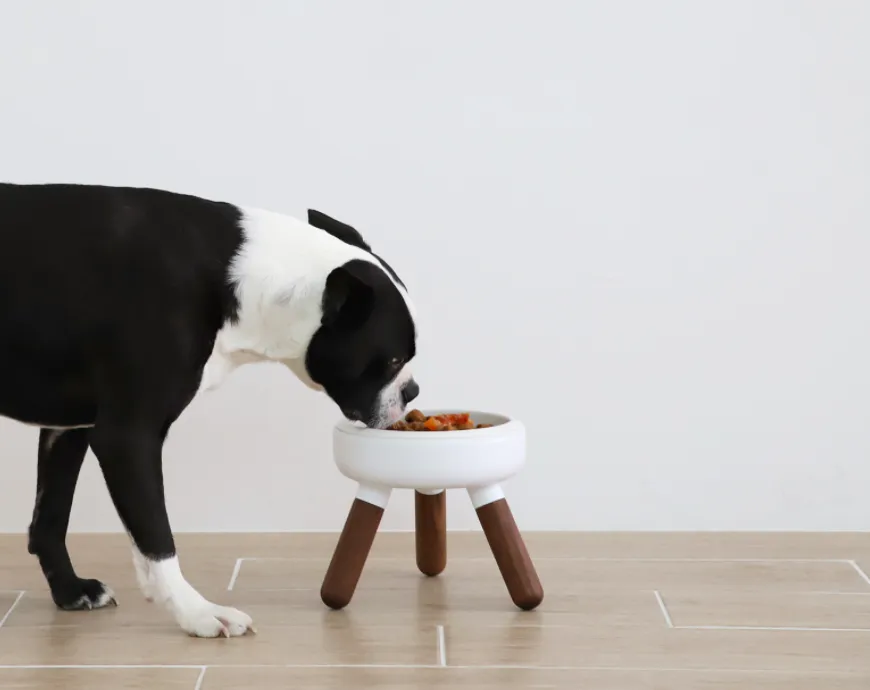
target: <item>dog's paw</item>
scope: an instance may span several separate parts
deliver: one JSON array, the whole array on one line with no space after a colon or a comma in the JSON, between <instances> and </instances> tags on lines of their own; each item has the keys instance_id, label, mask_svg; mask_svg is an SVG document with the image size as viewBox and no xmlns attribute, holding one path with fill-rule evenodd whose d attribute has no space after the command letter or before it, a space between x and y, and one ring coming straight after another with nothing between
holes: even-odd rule
<instances>
[{"instance_id":1,"label":"dog's paw","mask_svg":"<svg viewBox=\"0 0 870 690\"><path fill-rule=\"evenodd\" d=\"M188 614L179 617L179 624L190 636L207 638L244 636L248 631L256 632L251 617L243 612L231 607L226 607L209 603L206 607L200 608Z\"/></svg>"},{"instance_id":2,"label":"dog's paw","mask_svg":"<svg viewBox=\"0 0 870 690\"><path fill-rule=\"evenodd\" d=\"M58 608L68 611L83 611L103 608L109 606L117 606L114 593L108 586L97 580L91 579L80 579L56 592L52 592L53 599Z\"/></svg>"}]
</instances>

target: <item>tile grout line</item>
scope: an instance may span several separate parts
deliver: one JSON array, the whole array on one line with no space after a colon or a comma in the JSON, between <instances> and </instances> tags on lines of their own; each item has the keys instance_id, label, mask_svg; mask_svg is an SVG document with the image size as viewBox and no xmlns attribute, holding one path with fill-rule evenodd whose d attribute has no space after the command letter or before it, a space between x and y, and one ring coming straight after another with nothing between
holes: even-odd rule
<instances>
[{"instance_id":1,"label":"tile grout line","mask_svg":"<svg viewBox=\"0 0 870 690\"><path fill-rule=\"evenodd\" d=\"M204 678L208 667L207 666L203 666L197 678L194 688L194 690L202 690Z\"/></svg>"},{"instance_id":2,"label":"tile grout line","mask_svg":"<svg viewBox=\"0 0 870 690\"><path fill-rule=\"evenodd\" d=\"M863 580L870 586L870 578L864 570L859 565L856 560L850 560L849 563Z\"/></svg>"},{"instance_id":3,"label":"tile grout line","mask_svg":"<svg viewBox=\"0 0 870 690\"><path fill-rule=\"evenodd\" d=\"M670 614L666 605L659 591L655 589L654 594L659 605L662 614L668 627L672 629L675 627L672 621Z\"/></svg>"},{"instance_id":4,"label":"tile grout line","mask_svg":"<svg viewBox=\"0 0 870 690\"><path fill-rule=\"evenodd\" d=\"M633 562L644 563L648 562L661 563L803 563L854 564L853 560L842 558L754 558L737 557L733 558L723 557L698 558L686 557L575 557L537 556L534 561L579 562ZM319 562L329 557L267 557L244 557L237 560L245 561L284 561ZM492 556L460 556L453 559L458 561L487 562L492 560ZM369 556L366 562L373 561L391 562L396 561L405 561L406 558L395 556Z\"/></svg>"},{"instance_id":5,"label":"tile grout line","mask_svg":"<svg viewBox=\"0 0 870 690\"><path fill-rule=\"evenodd\" d=\"M1 664L0 670L48 670L52 669L69 670L115 670L119 669L132 670L198 670L202 672L204 667L200 665L170 664L95 664L91 665L85 664L59 664L55 665L49 664L23 664L19 665L9 664ZM255 665L250 668L260 667ZM243 665L241 668L248 668Z\"/></svg>"},{"instance_id":6,"label":"tile grout line","mask_svg":"<svg viewBox=\"0 0 870 690\"><path fill-rule=\"evenodd\" d=\"M25 594L25 590L20 590L16 598L0 621L0 629L3 626Z\"/></svg>"},{"instance_id":7,"label":"tile grout line","mask_svg":"<svg viewBox=\"0 0 870 690\"><path fill-rule=\"evenodd\" d=\"M859 591L808 590L801 590L784 590L784 593L791 595L812 596L870 596L870 592L863 589ZM316 587L258 587L254 589L239 590L246 592L316 592L320 590ZM624 592L645 592L650 591L645 588L635 589L631 588L611 590L619 593ZM762 594L769 594L769 591L762 589L750 589L746 592L751 595Z\"/></svg>"},{"instance_id":8,"label":"tile grout line","mask_svg":"<svg viewBox=\"0 0 870 690\"><path fill-rule=\"evenodd\" d=\"M870 633L870 628L823 628L819 627L757 626L695 625L691 626L676 626L675 629L680 630L711 630L726 631L730 630L739 631L787 632L816 632L849 633Z\"/></svg>"},{"instance_id":9,"label":"tile grout line","mask_svg":"<svg viewBox=\"0 0 870 690\"><path fill-rule=\"evenodd\" d=\"M244 560L247 560L243 557L237 559L234 566L230 579L228 584L227 591L232 591L234 587L239 576L241 567Z\"/></svg>"},{"instance_id":10,"label":"tile grout line","mask_svg":"<svg viewBox=\"0 0 870 690\"><path fill-rule=\"evenodd\" d=\"M438 663L440 667L447 667L446 654L445 629L443 625L436 625L437 637L437 641Z\"/></svg>"},{"instance_id":11,"label":"tile grout line","mask_svg":"<svg viewBox=\"0 0 870 690\"><path fill-rule=\"evenodd\" d=\"M721 630L813 632L837 632L870 633L870 628L834 628L812 627L764 626L714 625L669 625L668 627L677 630ZM557 630L578 630L578 624L556 623L524 623L511 625L511 629L520 630L540 630L546 628ZM34 624L23 626L28 630L74 630L82 627L76 624ZM177 627L169 624L163 625L141 625L125 625L125 629L133 631L154 630L175 631ZM273 624L259 627L285 630L303 627L291 624ZM479 626L487 630L503 627L501 623L484 623ZM403 628L403 625L387 625L375 626L379 628ZM180 668L202 668L197 665L180 666ZM160 667L160 665L143 665L144 668ZM410 665L414 667L426 667L430 665Z\"/></svg>"},{"instance_id":12,"label":"tile grout line","mask_svg":"<svg viewBox=\"0 0 870 690\"><path fill-rule=\"evenodd\" d=\"M139 665L133 664L103 665L26 665L0 665L0 670L48 670L52 669L73 670L153 670L157 669L170 670L199 670L201 675L206 668L237 669L434 669L441 666L429 664L234 664L209 664L207 668L200 665L168 664ZM663 667L606 666L534 665L523 664L469 665L463 664L449 667L466 670L551 670L608 672L683 673L700 673L793 675L796 670L781 668L759 668L749 669L731 668ZM815 668L801 671L804 675L820 675L855 676L857 671Z\"/></svg>"}]
</instances>

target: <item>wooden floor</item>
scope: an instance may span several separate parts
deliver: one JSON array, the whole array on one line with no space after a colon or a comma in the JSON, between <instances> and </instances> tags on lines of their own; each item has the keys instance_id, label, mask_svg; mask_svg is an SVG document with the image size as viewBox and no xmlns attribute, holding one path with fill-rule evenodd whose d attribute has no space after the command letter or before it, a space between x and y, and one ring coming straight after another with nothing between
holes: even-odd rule
<instances>
[{"instance_id":1,"label":"wooden floor","mask_svg":"<svg viewBox=\"0 0 870 690\"><path fill-rule=\"evenodd\" d=\"M227 690L289 688L492 689L531 688L615 690L868 690L870 681L870 535L526 534L547 595L539 611L524 613L513 608L480 533L450 533L448 569L438 578L426 579L415 571L412 534L380 534L351 607L341 612L328 611L317 594L336 535L179 535L182 565L189 579L211 599L236 606L253 615L259 634L230 640L190 639L176 628L161 609L145 602L136 588L127 540L119 535L71 537L72 556L81 576L101 578L118 592L119 608L82 613L58 612L53 606L35 559L27 554L24 536L0 536L0 688Z\"/></svg>"}]
</instances>

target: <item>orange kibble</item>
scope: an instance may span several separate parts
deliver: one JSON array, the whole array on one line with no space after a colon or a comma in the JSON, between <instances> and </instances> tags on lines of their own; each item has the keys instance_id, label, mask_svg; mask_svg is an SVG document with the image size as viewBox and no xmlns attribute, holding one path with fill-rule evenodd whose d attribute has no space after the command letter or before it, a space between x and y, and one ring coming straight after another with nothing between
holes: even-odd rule
<instances>
[{"instance_id":1,"label":"orange kibble","mask_svg":"<svg viewBox=\"0 0 870 690\"><path fill-rule=\"evenodd\" d=\"M407 413L403 419L396 422L388 428L392 430L421 432L422 431L450 431L480 429L489 428L492 424L477 424L468 412L442 414L427 416L419 409L413 409Z\"/></svg>"},{"instance_id":2,"label":"orange kibble","mask_svg":"<svg viewBox=\"0 0 870 690\"><path fill-rule=\"evenodd\" d=\"M433 431L439 430L443 425L441 421L435 417L431 417L426 420L424 425L428 430Z\"/></svg>"}]
</instances>

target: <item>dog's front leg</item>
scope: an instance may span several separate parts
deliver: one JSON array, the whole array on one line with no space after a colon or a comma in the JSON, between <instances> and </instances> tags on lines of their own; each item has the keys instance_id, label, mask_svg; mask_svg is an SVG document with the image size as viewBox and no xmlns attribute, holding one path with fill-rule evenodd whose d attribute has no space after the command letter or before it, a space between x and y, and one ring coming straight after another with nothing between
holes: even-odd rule
<instances>
[{"instance_id":1,"label":"dog's front leg","mask_svg":"<svg viewBox=\"0 0 870 690\"><path fill-rule=\"evenodd\" d=\"M190 635L202 637L239 636L252 629L252 620L248 615L234 608L221 606L208 601L187 581L182 573L175 547L164 499L162 468L162 433L145 425L99 420L90 437L91 447L98 459L111 497L120 517L133 541L138 562L136 574L147 579L146 595L167 607L181 627Z\"/></svg>"}]
</instances>

